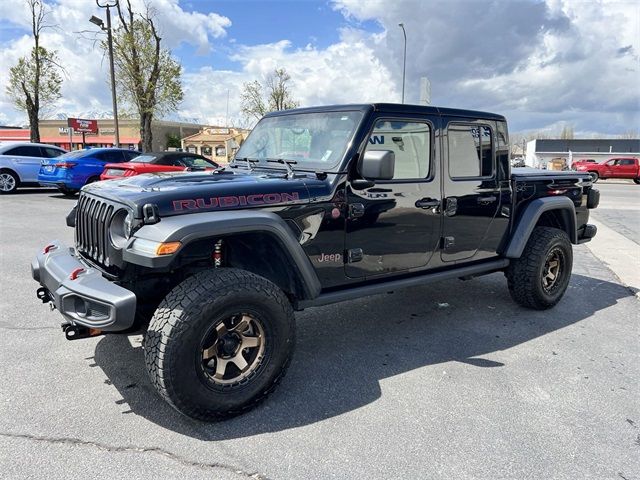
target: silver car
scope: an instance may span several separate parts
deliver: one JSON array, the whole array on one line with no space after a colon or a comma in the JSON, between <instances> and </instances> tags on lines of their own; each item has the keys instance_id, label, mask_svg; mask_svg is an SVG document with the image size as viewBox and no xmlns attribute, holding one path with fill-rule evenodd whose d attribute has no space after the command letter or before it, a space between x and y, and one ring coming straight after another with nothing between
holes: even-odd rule
<instances>
[{"instance_id":1,"label":"silver car","mask_svg":"<svg viewBox=\"0 0 640 480\"><path fill-rule=\"evenodd\" d=\"M43 158L53 158L67 152L65 150L53 145L34 143L1 142L0 145L0 194L13 193L19 186L39 186L38 181L38 175Z\"/></svg>"}]
</instances>

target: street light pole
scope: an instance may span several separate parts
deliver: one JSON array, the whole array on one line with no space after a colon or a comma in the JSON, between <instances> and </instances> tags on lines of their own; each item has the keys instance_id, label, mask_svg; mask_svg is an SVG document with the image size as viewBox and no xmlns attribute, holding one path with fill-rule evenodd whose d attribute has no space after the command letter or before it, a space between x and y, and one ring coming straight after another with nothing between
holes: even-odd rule
<instances>
[{"instance_id":1,"label":"street light pole","mask_svg":"<svg viewBox=\"0 0 640 480\"><path fill-rule=\"evenodd\" d=\"M403 23L399 23L398 26L402 28L403 33L404 37L404 46L403 63L403 67L402 90L402 103L404 103L405 95L405 88L406 66L406 56L407 40L405 28Z\"/></svg>"},{"instance_id":2,"label":"street light pole","mask_svg":"<svg viewBox=\"0 0 640 480\"><path fill-rule=\"evenodd\" d=\"M108 37L109 60L110 66L111 90L115 132L115 147L120 147L119 126L117 107L114 61L112 32L110 8L117 6L118 0L105 1L102 5L99 0L95 0L98 7L106 9L107 24L106 29L101 21L99 25L102 30L106 30ZM97 17L92 17L91 22L97 24L99 24L93 20Z\"/></svg>"}]
</instances>

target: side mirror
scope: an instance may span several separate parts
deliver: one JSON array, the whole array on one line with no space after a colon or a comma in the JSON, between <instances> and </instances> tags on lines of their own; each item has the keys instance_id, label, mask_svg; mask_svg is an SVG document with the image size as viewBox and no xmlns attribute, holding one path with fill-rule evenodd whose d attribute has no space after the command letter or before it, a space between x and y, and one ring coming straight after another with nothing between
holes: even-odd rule
<instances>
[{"instance_id":1,"label":"side mirror","mask_svg":"<svg viewBox=\"0 0 640 480\"><path fill-rule=\"evenodd\" d=\"M365 151L359 170L360 174L366 179L371 180L393 180L395 164L395 155L393 151L387 150L381 150L379 151Z\"/></svg>"}]
</instances>

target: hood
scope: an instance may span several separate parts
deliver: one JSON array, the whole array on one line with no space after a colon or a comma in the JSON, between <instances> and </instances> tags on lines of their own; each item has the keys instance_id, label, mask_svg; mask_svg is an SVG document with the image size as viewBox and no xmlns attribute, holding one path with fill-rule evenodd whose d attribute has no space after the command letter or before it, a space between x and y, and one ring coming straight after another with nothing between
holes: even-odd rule
<instances>
[{"instance_id":1,"label":"hood","mask_svg":"<svg viewBox=\"0 0 640 480\"><path fill-rule=\"evenodd\" d=\"M142 207L147 204L156 204L161 217L208 211L227 210L301 204L310 203L310 186L314 196L328 189L328 180L319 181L314 174L299 173L293 178L287 178L285 172L270 171L264 172L227 169L221 172L165 172L139 175L122 179L101 181L90 184L83 188L83 192L126 204L132 208L138 218L142 218Z\"/></svg>"}]
</instances>

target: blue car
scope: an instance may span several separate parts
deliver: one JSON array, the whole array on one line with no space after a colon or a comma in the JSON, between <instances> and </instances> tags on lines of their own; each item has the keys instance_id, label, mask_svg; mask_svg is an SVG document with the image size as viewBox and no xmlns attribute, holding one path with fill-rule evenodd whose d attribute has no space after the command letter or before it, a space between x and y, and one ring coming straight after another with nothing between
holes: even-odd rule
<instances>
[{"instance_id":1,"label":"blue car","mask_svg":"<svg viewBox=\"0 0 640 480\"><path fill-rule=\"evenodd\" d=\"M91 149L74 151L62 155L56 158L42 160L38 177L38 182L43 186L55 186L65 195L75 195L84 185L100 180L100 175L107 163L116 163L127 162L138 156L140 152L131 150L115 148L95 148Z\"/></svg>"}]
</instances>

